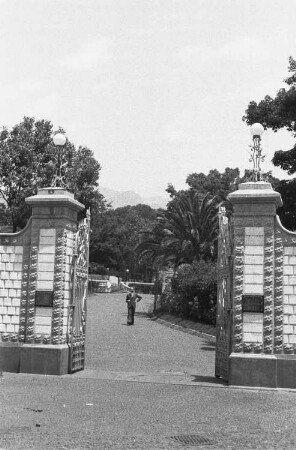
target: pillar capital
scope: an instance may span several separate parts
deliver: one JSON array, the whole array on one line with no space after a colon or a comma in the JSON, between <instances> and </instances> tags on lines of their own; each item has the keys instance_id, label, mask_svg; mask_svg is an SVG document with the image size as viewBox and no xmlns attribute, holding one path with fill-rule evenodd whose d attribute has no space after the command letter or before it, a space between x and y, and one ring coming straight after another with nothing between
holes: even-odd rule
<instances>
[{"instance_id":1,"label":"pillar capital","mask_svg":"<svg viewBox=\"0 0 296 450\"><path fill-rule=\"evenodd\" d=\"M42 205L47 204L52 206L56 205L61 206L68 206L73 209L77 210L77 212L84 209L84 205L74 199L74 194L61 187L49 187L40 189L39 188L37 195L32 196L27 198L25 202L33 207Z\"/></svg>"},{"instance_id":2,"label":"pillar capital","mask_svg":"<svg viewBox=\"0 0 296 450\"><path fill-rule=\"evenodd\" d=\"M279 193L273 190L271 184L267 182L248 182L239 184L238 190L231 193L228 196L229 201L234 205L234 214L237 215L276 215L276 209L283 205L281 197Z\"/></svg>"},{"instance_id":3,"label":"pillar capital","mask_svg":"<svg viewBox=\"0 0 296 450\"><path fill-rule=\"evenodd\" d=\"M59 219L64 218L76 222L78 212L84 209L84 205L74 199L74 194L63 188L57 187L49 187L45 188L39 189L37 194L26 199L26 203L32 207L32 219L40 219L51 218Z\"/></svg>"}]
</instances>

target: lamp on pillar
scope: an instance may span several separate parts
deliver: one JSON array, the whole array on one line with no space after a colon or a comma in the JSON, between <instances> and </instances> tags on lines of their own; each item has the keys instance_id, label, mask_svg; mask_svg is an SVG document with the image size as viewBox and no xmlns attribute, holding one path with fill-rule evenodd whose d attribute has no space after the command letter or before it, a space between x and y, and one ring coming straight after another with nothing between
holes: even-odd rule
<instances>
[{"instance_id":1,"label":"lamp on pillar","mask_svg":"<svg viewBox=\"0 0 296 450\"><path fill-rule=\"evenodd\" d=\"M261 136L264 131L263 127L260 123L256 123L251 126L250 131L253 141L253 145L250 145L251 150L250 153L251 156L249 161L253 163L253 168L252 181L262 181L262 174L260 165L261 161L264 161L265 155L262 155L261 140Z\"/></svg>"},{"instance_id":2,"label":"lamp on pillar","mask_svg":"<svg viewBox=\"0 0 296 450\"><path fill-rule=\"evenodd\" d=\"M51 184L52 187L61 187L65 188L67 187L65 182L64 177L62 174L62 169L66 167L67 166L67 162L63 162L63 157L62 153L64 144L65 145L66 141L66 137L63 133L58 133L53 136L53 141L55 145L57 148L57 159L56 157L57 162L56 171Z\"/></svg>"}]
</instances>

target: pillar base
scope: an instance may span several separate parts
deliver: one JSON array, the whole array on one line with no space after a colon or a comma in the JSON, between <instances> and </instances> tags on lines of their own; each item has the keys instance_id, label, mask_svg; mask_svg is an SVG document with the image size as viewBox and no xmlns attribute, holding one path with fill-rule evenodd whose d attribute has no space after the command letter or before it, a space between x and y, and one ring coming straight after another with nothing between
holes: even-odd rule
<instances>
[{"instance_id":1,"label":"pillar base","mask_svg":"<svg viewBox=\"0 0 296 450\"><path fill-rule=\"evenodd\" d=\"M296 355L270 355L238 354L231 354L229 360L230 364L229 377L229 385L236 386L262 387L269 388L277 388L296 389Z\"/></svg>"},{"instance_id":2,"label":"pillar base","mask_svg":"<svg viewBox=\"0 0 296 450\"><path fill-rule=\"evenodd\" d=\"M18 343L2 343L0 345L0 372L23 373L28 373L52 375L63 375L69 373L69 348L67 344L57 345L26 344Z\"/></svg>"},{"instance_id":3,"label":"pillar base","mask_svg":"<svg viewBox=\"0 0 296 450\"><path fill-rule=\"evenodd\" d=\"M10 343L0 342L0 372L9 372L16 373L20 372L20 352L23 344L19 343L14 343L8 342Z\"/></svg>"},{"instance_id":4,"label":"pillar base","mask_svg":"<svg viewBox=\"0 0 296 450\"><path fill-rule=\"evenodd\" d=\"M277 359L277 387L282 388L296 389L296 355L276 355Z\"/></svg>"},{"instance_id":5,"label":"pillar base","mask_svg":"<svg viewBox=\"0 0 296 450\"><path fill-rule=\"evenodd\" d=\"M67 344L57 345L52 345L24 344L20 353L20 373L29 373L53 375L63 375L68 373L69 361L69 348Z\"/></svg>"}]
</instances>

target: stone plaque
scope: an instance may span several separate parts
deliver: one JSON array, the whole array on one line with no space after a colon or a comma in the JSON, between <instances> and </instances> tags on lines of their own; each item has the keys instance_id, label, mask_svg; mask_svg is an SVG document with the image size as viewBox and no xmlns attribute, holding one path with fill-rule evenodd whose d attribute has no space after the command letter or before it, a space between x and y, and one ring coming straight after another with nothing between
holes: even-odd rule
<instances>
[{"instance_id":1,"label":"stone plaque","mask_svg":"<svg viewBox=\"0 0 296 450\"><path fill-rule=\"evenodd\" d=\"M243 312L256 313L264 313L264 296L262 295L243 295L242 298L242 310Z\"/></svg>"},{"instance_id":2,"label":"stone plaque","mask_svg":"<svg viewBox=\"0 0 296 450\"><path fill-rule=\"evenodd\" d=\"M35 296L35 306L42 307L52 307L53 305L53 291L36 291Z\"/></svg>"}]
</instances>

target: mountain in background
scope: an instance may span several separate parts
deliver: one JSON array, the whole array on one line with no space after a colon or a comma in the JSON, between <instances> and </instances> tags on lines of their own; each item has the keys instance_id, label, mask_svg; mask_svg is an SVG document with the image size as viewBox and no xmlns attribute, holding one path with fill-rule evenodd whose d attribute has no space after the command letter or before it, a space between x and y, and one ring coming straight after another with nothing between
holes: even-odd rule
<instances>
[{"instance_id":1,"label":"mountain in background","mask_svg":"<svg viewBox=\"0 0 296 450\"><path fill-rule=\"evenodd\" d=\"M100 186L99 191L106 199L107 201L111 203L113 208L123 207L128 205L133 206L140 204L145 204L150 206L155 209L161 208L165 208L169 200L164 197L159 196L155 196L146 198L141 197L141 196L133 191L125 191L123 192L114 190L104 187Z\"/></svg>"}]
</instances>

